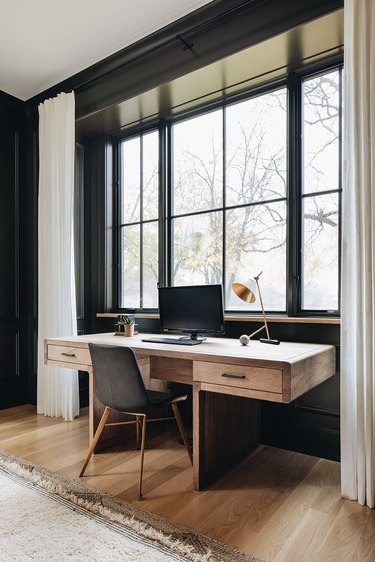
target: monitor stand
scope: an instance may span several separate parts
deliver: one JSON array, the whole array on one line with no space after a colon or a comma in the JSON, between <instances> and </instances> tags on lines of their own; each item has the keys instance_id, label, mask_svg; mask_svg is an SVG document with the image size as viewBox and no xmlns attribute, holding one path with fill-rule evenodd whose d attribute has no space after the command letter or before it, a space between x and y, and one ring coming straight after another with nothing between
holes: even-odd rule
<instances>
[{"instance_id":1,"label":"monitor stand","mask_svg":"<svg viewBox=\"0 0 375 562\"><path fill-rule=\"evenodd\" d=\"M199 337L199 333L190 333L190 336L183 336L178 339L185 341L189 341L191 340L195 342L202 342L206 341L206 338L201 338Z\"/></svg>"}]
</instances>

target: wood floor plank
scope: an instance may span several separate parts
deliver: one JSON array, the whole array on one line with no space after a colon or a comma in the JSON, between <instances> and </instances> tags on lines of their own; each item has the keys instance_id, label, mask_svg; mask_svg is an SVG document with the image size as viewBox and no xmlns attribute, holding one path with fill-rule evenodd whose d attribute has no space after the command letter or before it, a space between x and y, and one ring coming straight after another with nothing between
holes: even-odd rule
<instances>
[{"instance_id":1,"label":"wood floor plank","mask_svg":"<svg viewBox=\"0 0 375 562\"><path fill-rule=\"evenodd\" d=\"M341 495L340 476L340 464L334 461L320 460L304 480L304 483L317 487L321 491L312 505L312 508L329 513L337 514L341 508L344 502L344 500Z\"/></svg>"},{"instance_id":2,"label":"wood floor plank","mask_svg":"<svg viewBox=\"0 0 375 562\"><path fill-rule=\"evenodd\" d=\"M295 529L311 507L319 492L315 487L301 483L294 490L290 492L286 500L282 504L275 503L272 516L258 533L249 541L245 533L241 530L233 529L229 536L229 540L239 548L247 551L251 549L252 553L268 561L273 561L282 549L285 543L293 533Z\"/></svg>"},{"instance_id":3,"label":"wood floor plank","mask_svg":"<svg viewBox=\"0 0 375 562\"><path fill-rule=\"evenodd\" d=\"M375 560L375 511L371 510L368 520L367 526L364 533L361 538L360 548L357 548L354 554L351 562L361 562L364 560Z\"/></svg>"},{"instance_id":4,"label":"wood floor plank","mask_svg":"<svg viewBox=\"0 0 375 562\"><path fill-rule=\"evenodd\" d=\"M336 562L337 560L350 562L361 553L361 559L364 560L362 556L365 550L363 546L365 542L366 530L371 517L371 510L366 507L362 507L356 502L345 501L333 523L323 543L316 553L316 558L318 562Z\"/></svg>"},{"instance_id":5,"label":"wood floor plank","mask_svg":"<svg viewBox=\"0 0 375 562\"><path fill-rule=\"evenodd\" d=\"M316 554L318 550L325 538L329 529L334 521L335 515L328 513L323 513L317 510L312 509L308 509L299 523L295 528L293 532L286 541L276 557L274 558L274 562L312 562L316 561Z\"/></svg>"}]
</instances>

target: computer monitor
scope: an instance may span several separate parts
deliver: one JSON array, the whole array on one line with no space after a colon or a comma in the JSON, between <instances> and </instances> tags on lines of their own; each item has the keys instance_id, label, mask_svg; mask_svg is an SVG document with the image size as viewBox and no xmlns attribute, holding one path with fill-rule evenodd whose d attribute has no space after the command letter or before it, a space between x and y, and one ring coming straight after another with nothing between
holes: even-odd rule
<instances>
[{"instance_id":1,"label":"computer monitor","mask_svg":"<svg viewBox=\"0 0 375 562\"><path fill-rule=\"evenodd\" d=\"M222 285L215 285L189 286L167 287L159 288L159 306L161 330L164 332L176 332L189 333L192 340L198 340L198 334L217 334L224 333L224 325L223 296Z\"/></svg>"}]
</instances>

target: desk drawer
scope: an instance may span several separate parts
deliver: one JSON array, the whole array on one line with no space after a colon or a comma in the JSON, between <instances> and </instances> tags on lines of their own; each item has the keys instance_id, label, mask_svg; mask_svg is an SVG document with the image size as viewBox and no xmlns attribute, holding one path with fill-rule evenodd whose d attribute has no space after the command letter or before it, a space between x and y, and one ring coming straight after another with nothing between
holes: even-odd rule
<instances>
[{"instance_id":1,"label":"desk drawer","mask_svg":"<svg viewBox=\"0 0 375 562\"><path fill-rule=\"evenodd\" d=\"M227 364L204 362L199 362L194 362L193 373L194 381L204 382L213 384L264 391L265 392L282 393L282 371L277 369L255 367Z\"/></svg>"},{"instance_id":2,"label":"desk drawer","mask_svg":"<svg viewBox=\"0 0 375 562\"><path fill-rule=\"evenodd\" d=\"M54 345L48 345L47 358L50 361L57 361L63 363L69 363L83 365L91 365L91 358L90 353L88 348L82 348L66 346Z\"/></svg>"}]
</instances>

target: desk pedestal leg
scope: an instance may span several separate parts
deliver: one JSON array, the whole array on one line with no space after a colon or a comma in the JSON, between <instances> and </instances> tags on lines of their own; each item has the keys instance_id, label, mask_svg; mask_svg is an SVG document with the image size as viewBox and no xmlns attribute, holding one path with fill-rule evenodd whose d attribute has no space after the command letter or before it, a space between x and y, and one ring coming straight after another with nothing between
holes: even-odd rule
<instances>
[{"instance_id":1,"label":"desk pedestal leg","mask_svg":"<svg viewBox=\"0 0 375 562\"><path fill-rule=\"evenodd\" d=\"M203 432L204 422L204 407L205 405L204 398L200 383L193 383L193 486L195 490L200 490L203 486L204 460L204 436Z\"/></svg>"},{"instance_id":2,"label":"desk pedestal leg","mask_svg":"<svg viewBox=\"0 0 375 562\"><path fill-rule=\"evenodd\" d=\"M193 455L194 489L200 490L233 466L237 464L260 444L260 403L252 399L223 394L202 391L199 383L193 383Z\"/></svg>"}]
</instances>

